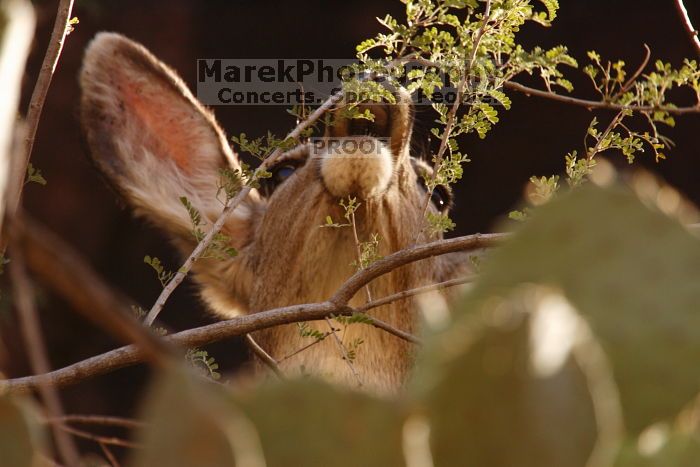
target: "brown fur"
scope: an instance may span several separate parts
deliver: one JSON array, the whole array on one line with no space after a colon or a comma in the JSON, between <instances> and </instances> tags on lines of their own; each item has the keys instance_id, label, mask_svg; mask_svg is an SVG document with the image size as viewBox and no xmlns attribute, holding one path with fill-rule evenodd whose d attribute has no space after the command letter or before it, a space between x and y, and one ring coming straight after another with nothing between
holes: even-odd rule
<instances>
[{"instance_id":1,"label":"brown fur","mask_svg":"<svg viewBox=\"0 0 700 467\"><path fill-rule=\"evenodd\" d=\"M328 174L321 175L322 158L309 157L309 148L302 146L285 155L303 164L266 199L254 190L223 227L240 254L232 260L203 260L196 263L195 277L202 288L202 296L213 311L224 318L283 306L326 300L355 270L356 248L351 228L321 228L327 215L338 221L344 219L337 197L330 195L328 185L347 176L362 177L378 164L388 164L390 178L380 193L363 200L356 215L359 239L366 240L375 233L381 237L380 254L386 255L411 245L422 223L422 208L425 198L409 153L412 122L410 99L399 91L399 104L381 108L380 123L392 138L390 147L371 159L355 158L344 167L354 170L342 173L343 163ZM81 119L95 162L139 213L167 230L185 254L194 247L188 215L177 199L185 194L212 225L222 208L216 197L217 167L239 166L213 116L198 103L176 75L142 47L117 34L99 34L87 50L81 78L82 90ZM412 345L371 326L358 324L349 326L339 333L345 343L362 338L354 366L365 388L382 394L396 391L408 377L412 361ZM377 298L463 274L466 267L460 256L426 260L402 267L374 281L370 286L372 297ZM280 364L287 374L306 372L349 385L358 384L331 337ZM311 341L301 337L296 324L259 331L255 338L278 361ZM372 315L408 332L418 332L418 308L412 298L374 309ZM342 122L332 130L332 136L345 137L351 125ZM358 305L366 301L364 290L353 298L351 304ZM325 321L311 324L322 332L329 330Z\"/></svg>"}]
</instances>

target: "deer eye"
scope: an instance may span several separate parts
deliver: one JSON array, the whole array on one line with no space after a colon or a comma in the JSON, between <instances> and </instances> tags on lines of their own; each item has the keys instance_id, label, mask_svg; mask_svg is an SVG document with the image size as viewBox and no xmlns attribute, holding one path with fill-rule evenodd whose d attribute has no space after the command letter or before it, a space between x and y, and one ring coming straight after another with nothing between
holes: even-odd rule
<instances>
[{"instance_id":1,"label":"deer eye","mask_svg":"<svg viewBox=\"0 0 700 467\"><path fill-rule=\"evenodd\" d=\"M443 185L439 185L435 187L431 196L431 201L437 210L442 212L448 210L450 206L451 202L451 195L447 189Z\"/></svg>"},{"instance_id":2,"label":"deer eye","mask_svg":"<svg viewBox=\"0 0 700 467\"><path fill-rule=\"evenodd\" d=\"M267 197L271 196L275 189L290 177L297 170L298 166L293 164L281 164L270 169L271 175L269 178L261 180L261 189L263 194Z\"/></svg>"},{"instance_id":3,"label":"deer eye","mask_svg":"<svg viewBox=\"0 0 700 467\"><path fill-rule=\"evenodd\" d=\"M445 213L451 208L453 199L451 191L446 187L442 185L437 185L432 192L430 201L439 212ZM427 188L424 176L419 176L417 182L420 187L427 193Z\"/></svg>"},{"instance_id":4,"label":"deer eye","mask_svg":"<svg viewBox=\"0 0 700 467\"><path fill-rule=\"evenodd\" d=\"M292 165L283 165L273 169L272 174L272 181L278 185L285 181L287 179L296 171L297 167Z\"/></svg>"}]
</instances>

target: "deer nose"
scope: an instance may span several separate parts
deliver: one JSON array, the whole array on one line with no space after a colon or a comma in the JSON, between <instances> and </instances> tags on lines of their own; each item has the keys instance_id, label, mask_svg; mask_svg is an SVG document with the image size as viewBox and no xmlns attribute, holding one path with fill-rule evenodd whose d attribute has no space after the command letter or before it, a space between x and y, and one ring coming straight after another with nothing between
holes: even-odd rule
<instances>
[{"instance_id":1,"label":"deer nose","mask_svg":"<svg viewBox=\"0 0 700 467\"><path fill-rule=\"evenodd\" d=\"M357 106L354 115L363 115L368 110L373 115L369 118L354 118L338 117L337 113L333 124L325 137L318 141L313 150L320 159L320 172L326 189L335 197L355 196L364 199L375 197L384 192L390 183L395 165L390 138L391 131L390 110L387 104L362 104Z\"/></svg>"}]
</instances>

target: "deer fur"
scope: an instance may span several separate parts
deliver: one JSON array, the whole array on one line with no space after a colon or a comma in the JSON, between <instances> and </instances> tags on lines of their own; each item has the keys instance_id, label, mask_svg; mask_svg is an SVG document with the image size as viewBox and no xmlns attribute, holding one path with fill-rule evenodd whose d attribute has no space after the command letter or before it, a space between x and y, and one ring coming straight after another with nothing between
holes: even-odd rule
<instances>
[{"instance_id":1,"label":"deer fur","mask_svg":"<svg viewBox=\"0 0 700 467\"><path fill-rule=\"evenodd\" d=\"M239 254L230 260L206 259L197 262L192 273L210 310L223 319L294 304L326 301L356 270L357 251L352 228L320 228L327 216L344 223L339 198L356 196L362 204L356 214L358 237L365 242L373 233L380 236L380 255L386 255L411 245L421 229L426 192L420 185L419 162L411 153L413 114L410 98L405 91L397 91L397 104L376 106L374 123L338 119L326 134L340 139L357 135L376 144L376 153L332 156L315 147L303 144L283 155L278 166L293 166L297 169L267 196L254 188L222 228ZM188 214L178 199L186 195L210 226L222 212L221 202L217 200L217 170L222 167L239 168L239 163L211 112L198 102L179 77L143 47L115 33L101 33L88 45L80 78L82 91L81 118L85 136L97 166L140 216L147 218L166 231L183 254L189 254L196 244ZM353 324L337 333L346 344L362 338L353 366L364 388L377 393L394 393L405 381L412 365L413 345L385 332L363 324ZM462 275L466 266L461 255L451 255L404 266L372 282L369 287L373 299ZM354 387L359 383L331 337L280 363L281 369L290 376L304 372ZM261 346L278 361L313 340L300 336L298 325L285 325L258 332L255 337ZM407 299L374 309L370 314L412 334L418 331L419 317L416 299ZM367 300L364 289L353 298L350 305L360 305ZM326 321L310 323L321 332L329 331ZM388 145L374 139L373 133L392 138Z\"/></svg>"}]
</instances>

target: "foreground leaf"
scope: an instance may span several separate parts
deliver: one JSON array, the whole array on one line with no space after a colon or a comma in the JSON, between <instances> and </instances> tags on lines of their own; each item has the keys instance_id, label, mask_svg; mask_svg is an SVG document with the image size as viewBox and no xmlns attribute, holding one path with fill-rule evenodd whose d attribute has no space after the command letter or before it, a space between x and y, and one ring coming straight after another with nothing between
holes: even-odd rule
<instances>
[{"instance_id":1,"label":"foreground leaf","mask_svg":"<svg viewBox=\"0 0 700 467\"><path fill-rule=\"evenodd\" d=\"M237 397L238 401L255 425L260 435L268 466L302 466L306 467L323 466L346 467L397 466L404 465L401 440L402 418L396 404L358 393L310 380L298 380L261 387L246 397Z\"/></svg>"},{"instance_id":2,"label":"foreground leaf","mask_svg":"<svg viewBox=\"0 0 700 467\"><path fill-rule=\"evenodd\" d=\"M137 451L132 465L147 467L157 466L180 467L202 466L211 467L228 467L237 465L248 467L264 467L265 464L254 427L231 403L223 388L216 387L184 371L172 371L157 379L145 406L147 426L140 435L145 447Z\"/></svg>"},{"instance_id":3,"label":"foreground leaf","mask_svg":"<svg viewBox=\"0 0 700 467\"><path fill-rule=\"evenodd\" d=\"M32 407L25 402L8 396L1 396L0 401L0 464L4 467L27 467L39 465L39 453L43 452L44 439L43 432L39 427L37 415Z\"/></svg>"}]
</instances>

